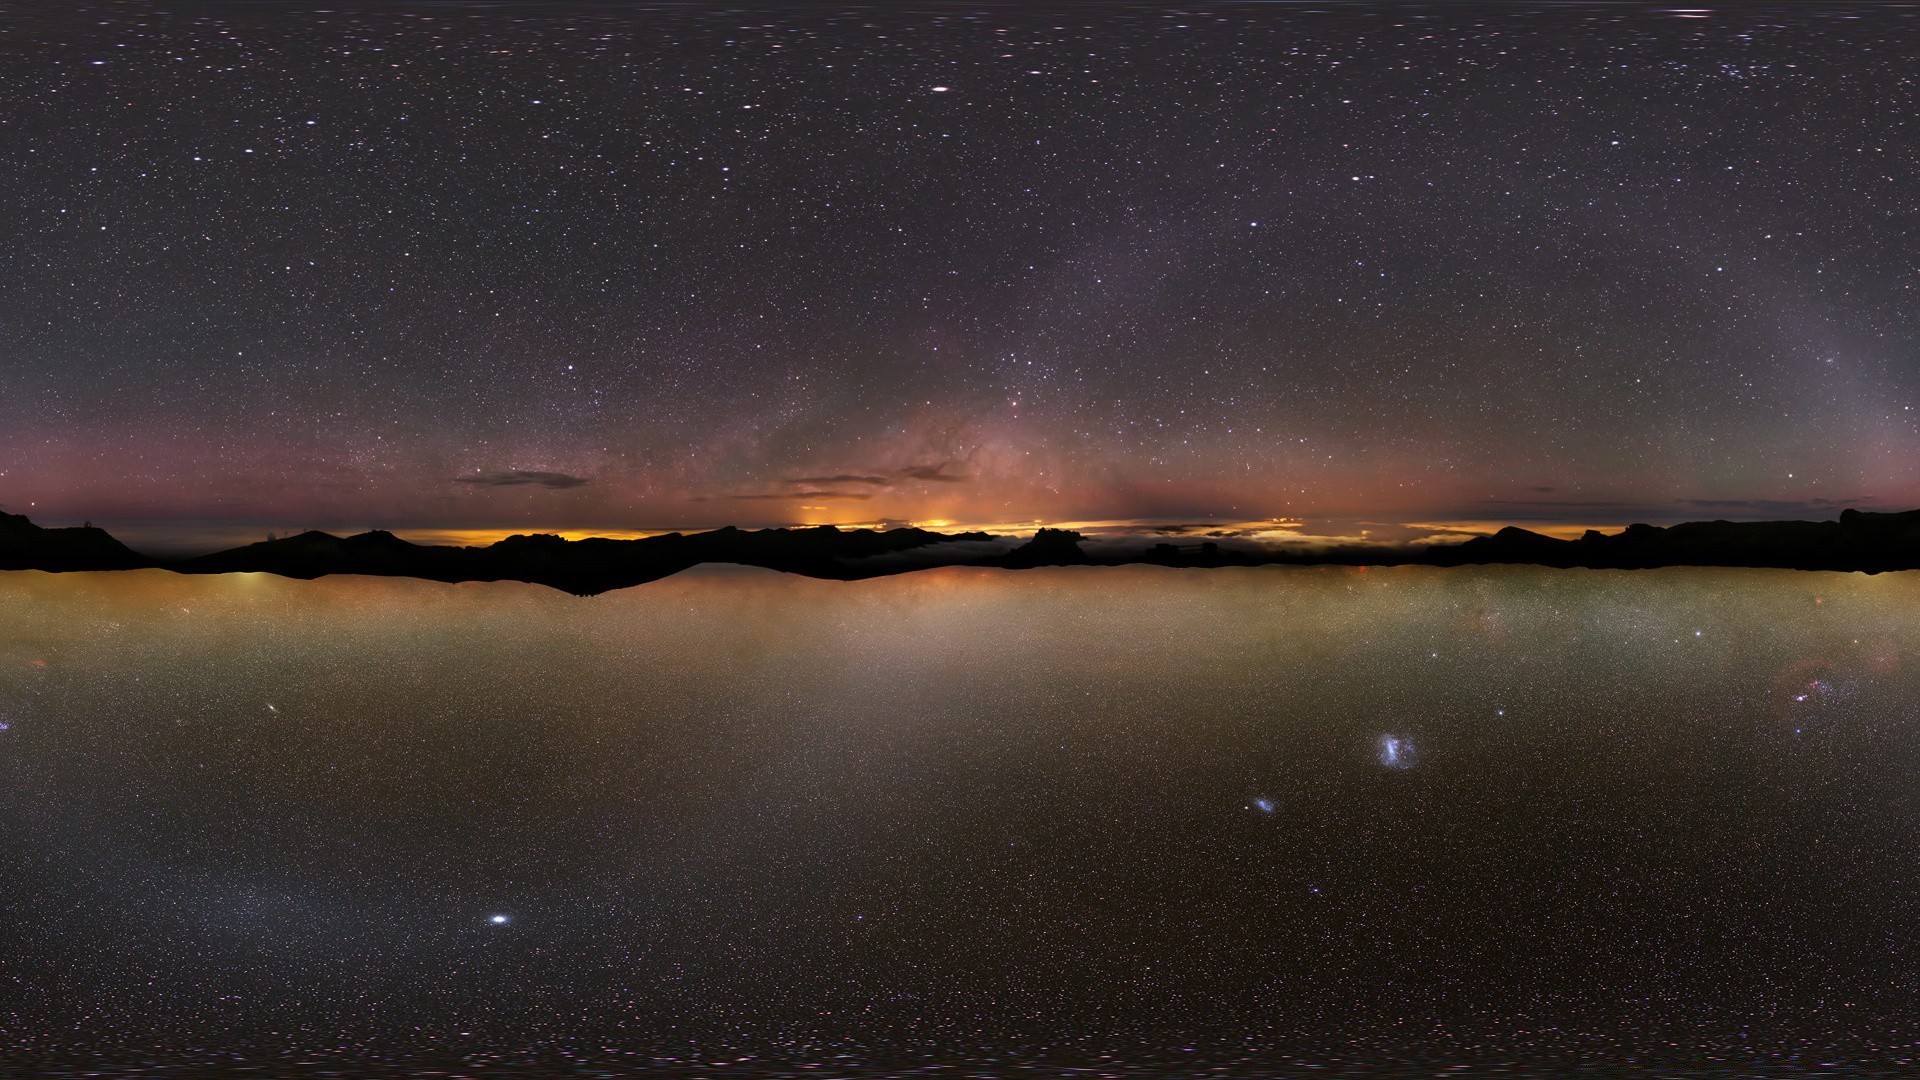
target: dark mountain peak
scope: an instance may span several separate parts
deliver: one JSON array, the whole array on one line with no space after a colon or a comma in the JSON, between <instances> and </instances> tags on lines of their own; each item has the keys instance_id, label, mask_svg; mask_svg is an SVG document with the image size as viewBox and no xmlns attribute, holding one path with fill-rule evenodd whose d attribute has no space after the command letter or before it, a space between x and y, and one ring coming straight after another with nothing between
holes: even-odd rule
<instances>
[{"instance_id":1,"label":"dark mountain peak","mask_svg":"<svg viewBox=\"0 0 1920 1080\"><path fill-rule=\"evenodd\" d=\"M1489 536L1474 537L1455 545L1455 550L1463 552L1506 552L1519 553L1554 549L1564 546L1569 542L1560 540L1519 527L1506 526Z\"/></svg>"},{"instance_id":2,"label":"dark mountain peak","mask_svg":"<svg viewBox=\"0 0 1920 1080\"><path fill-rule=\"evenodd\" d=\"M1507 526L1490 536L1475 537L1455 545L1437 546L1429 551L1426 560L1442 565L1458 565L1474 563L1521 563L1538 562L1546 565L1567 566L1580 557L1570 551L1578 546L1571 541L1561 540L1518 527Z\"/></svg>"},{"instance_id":3,"label":"dark mountain peak","mask_svg":"<svg viewBox=\"0 0 1920 1080\"><path fill-rule=\"evenodd\" d=\"M881 533L890 543L917 546L961 538L927 530L916 526L898 526Z\"/></svg>"},{"instance_id":4,"label":"dark mountain peak","mask_svg":"<svg viewBox=\"0 0 1920 1080\"><path fill-rule=\"evenodd\" d=\"M1920 528L1920 510L1897 512L1876 512L1847 509L1840 513L1839 522L1842 527L1851 530L1862 529L1885 530L1907 530Z\"/></svg>"},{"instance_id":5,"label":"dark mountain peak","mask_svg":"<svg viewBox=\"0 0 1920 1080\"><path fill-rule=\"evenodd\" d=\"M94 526L45 529L22 515L0 512L0 568L63 571L161 567L184 573L265 572L303 579L335 574L401 576L442 581L526 581L587 595L644 583L702 563L737 563L828 579L851 580L938 566L972 565L1017 568L1072 564L1142 562L1189 566L1325 563L1348 565L1417 564L1447 566L1512 563L1615 570L1687 565L1856 571L1920 570L1920 511L1885 513L1848 510L1829 521L1696 521L1663 528L1637 522L1612 536L1589 529L1575 542L1512 527L1452 545L1332 548L1306 554L1254 547L1226 549L1209 540L1196 551L1166 542L1129 557L1110 555L1095 559L1081 549L1085 538L1073 530L1046 527L1003 556L943 545L996 539L983 531L947 535L910 525L879 530L818 526L750 531L731 526L692 535L669 533L641 539L590 538L572 541L552 533L516 534L486 547L421 546L379 529L343 538L316 529L191 559L160 561L133 552Z\"/></svg>"},{"instance_id":6,"label":"dark mountain peak","mask_svg":"<svg viewBox=\"0 0 1920 1080\"><path fill-rule=\"evenodd\" d=\"M1079 547L1084 538L1078 531L1044 527L1037 530L1028 542L1006 555L1000 564L1009 567L1027 567L1086 563L1091 560Z\"/></svg>"},{"instance_id":7,"label":"dark mountain peak","mask_svg":"<svg viewBox=\"0 0 1920 1080\"><path fill-rule=\"evenodd\" d=\"M84 570L95 569L127 569L153 565L153 561L127 548L104 530L89 525L48 529L38 525L25 516L0 512L0 569Z\"/></svg>"},{"instance_id":8,"label":"dark mountain peak","mask_svg":"<svg viewBox=\"0 0 1920 1080\"><path fill-rule=\"evenodd\" d=\"M257 542L237 550L245 550L249 548L283 550L320 546L337 545L343 539L336 535L318 530L308 530L297 534Z\"/></svg>"},{"instance_id":9,"label":"dark mountain peak","mask_svg":"<svg viewBox=\"0 0 1920 1080\"><path fill-rule=\"evenodd\" d=\"M531 548L556 548L568 546L569 541L557 534L543 533L533 534L513 534L489 546L496 549Z\"/></svg>"}]
</instances>

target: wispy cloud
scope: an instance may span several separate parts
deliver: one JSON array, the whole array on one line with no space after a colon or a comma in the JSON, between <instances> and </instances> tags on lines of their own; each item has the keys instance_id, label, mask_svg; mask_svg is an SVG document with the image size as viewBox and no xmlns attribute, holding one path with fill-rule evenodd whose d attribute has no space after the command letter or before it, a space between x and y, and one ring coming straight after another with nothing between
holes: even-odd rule
<instances>
[{"instance_id":1,"label":"wispy cloud","mask_svg":"<svg viewBox=\"0 0 1920 1080\"><path fill-rule=\"evenodd\" d=\"M965 482L971 478L964 474L945 471L954 464L950 460L929 465L910 465L897 470L898 474L907 479L925 482L956 483Z\"/></svg>"},{"instance_id":2,"label":"wispy cloud","mask_svg":"<svg viewBox=\"0 0 1920 1080\"><path fill-rule=\"evenodd\" d=\"M877 493L903 484L964 483L972 479L969 475L956 471L956 462L947 460L865 471L779 478L774 484L782 490L732 494L723 497L740 501L822 500L863 501L873 499Z\"/></svg>"},{"instance_id":3,"label":"wispy cloud","mask_svg":"<svg viewBox=\"0 0 1920 1080\"><path fill-rule=\"evenodd\" d=\"M1599 524L1632 521L1670 523L1721 515L1743 518L1763 517L1816 520L1830 518L1845 508L1874 509L1879 501L1870 496L1797 500L1750 498L1679 498L1665 503L1598 499L1490 499L1437 512L1422 519L1424 523L1444 522L1503 523L1570 523Z\"/></svg>"},{"instance_id":4,"label":"wispy cloud","mask_svg":"<svg viewBox=\"0 0 1920 1080\"><path fill-rule=\"evenodd\" d=\"M513 470L455 478L455 482L464 486L489 487L538 486L553 489L569 489L590 484L590 479L558 472L529 470Z\"/></svg>"},{"instance_id":5,"label":"wispy cloud","mask_svg":"<svg viewBox=\"0 0 1920 1080\"><path fill-rule=\"evenodd\" d=\"M1839 500L1823 498L1804 500L1734 499L1689 499L1681 501L1683 506L1705 510L1721 510L1753 513L1790 514L1826 513L1861 505L1870 505L1875 501L1870 498Z\"/></svg>"},{"instance_id":6,"label":"wispy cloud","mask_svg":"<svg viewBox=\"0 0 1920 1080\"><path fill-rule=\"evenodd\" d=\"M792 478L782 479L782 483L798 486L818 487L847 484L860 484L884 487L891 485L894 481L884 476L872 475L840 474L838 475Z\"/></svg>"},{"instance_id":7,"label":"wispy cloud","mask_svg":"<svg viewBox=\"0 0 1920 1080\"><path fill-rule=\"evenodd\" d=\"M874 487L891 487L903 481L927 483L960 483L972 479L968 475L954 470L957 463L950 460L931 463L918 463L895 468L877 469L867 472L782 478L780 483L792 486L830 488L845 485L862 485Z\"/></svg>"},{"instance_id":8,"label":"wispy cloud","mask_svg":"<svg viewBox=\"0 0 1920 1080\"><path fill-rule=\"evenodd\" d=\"M849 492L825 490L808 490L795 492L773 493L735 494L729 498L744 501L792 500L799 499L838 500L867 500L873 497L871 493L863 492Z\"/></svg>"}]
</instances>

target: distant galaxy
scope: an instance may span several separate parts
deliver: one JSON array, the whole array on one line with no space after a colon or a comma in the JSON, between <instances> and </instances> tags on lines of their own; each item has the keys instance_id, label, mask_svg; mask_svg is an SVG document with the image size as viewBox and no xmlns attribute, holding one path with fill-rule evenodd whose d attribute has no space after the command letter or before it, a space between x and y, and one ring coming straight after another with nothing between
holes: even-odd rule
<instances>
[{"instance_id":1,"label":"distant galaxy","mask_svg":"<svg viewBox=\"0 0 1920 1080\"><path fill-rule=\"evenodd\" d=\"M1410 768L1417 762L1418 750L1412 739L1404 735L1384 734L1379 737L1376 744L1378 762L1391 769L1402 770Z\"/></svg>"}]
</instances>

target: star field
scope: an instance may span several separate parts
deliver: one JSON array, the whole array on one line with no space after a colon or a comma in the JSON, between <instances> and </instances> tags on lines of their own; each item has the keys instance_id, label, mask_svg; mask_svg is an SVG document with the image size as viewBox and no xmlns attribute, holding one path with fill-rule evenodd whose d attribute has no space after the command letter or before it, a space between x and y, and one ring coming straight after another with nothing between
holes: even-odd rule
<instances>
[{"instance_id":1,"label":"star field","mask_svg":"<svg viewBox=\"0 0 1920 1080\"><path fill-rule=\"evenodd\" d=\"M711 567L590 601L528 587L346 578L0 574L12 634L0 640L0 877L0 1056L9 1061L166 1065L198 1075L375 1075L382 1061L530 1059L555 1076L570 1054L644 1075L908 1075L899 1061L1057 1075L1268 1075L1296 1060L1327 1076L1560 1075L1581 1064L1604 1076L1912 1075L1917 742L1913 576L1686 570L1615 573L1526 569L1133 569L940 572L849 584Z\"/></svg>"},{"instance_id":2,"label":"star field","mask_svg":"<svg viewBox=\"0 0 1920 1080\"><path fill-rule=\"evenodd\" d=\"M1676 11L1651 5L766 8L495 6L10 5L0 36L0 276L0 501L13 511L120 526L649 529L736 523L1161 519L1606 522L1710 516L1828 516L1839 507L1920 505L1916 141L1917 15L1903 6L1838 3Z\"/></svg>"}]
</instances>

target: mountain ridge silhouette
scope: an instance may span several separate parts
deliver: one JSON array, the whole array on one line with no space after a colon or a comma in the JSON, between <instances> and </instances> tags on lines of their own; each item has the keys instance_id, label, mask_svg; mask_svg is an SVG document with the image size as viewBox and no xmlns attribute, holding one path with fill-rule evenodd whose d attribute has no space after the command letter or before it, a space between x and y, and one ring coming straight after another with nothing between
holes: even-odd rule
<instances>
[{"instance_id":1,"label":"mountain ridge silhouette","mask_svg":"<svg viewBox=\"0 0 1920 1080\"><path fill-rule=\"evenodd\" d=\"M380 529L344 536L312 530L199 556L164 559L135 552L99 527L42 528L23 515L0 513L0 570L85 571L160 569L189 574L264 572L303 580L340 573L408 577L447 582L515 580L587 596L653 581L703 563L734 563L827 579L854 580L944 566L980 566L1019 569L1042 566L1143 564L1194 567L1276 565L1425 565L1441 567L1517 563L1566 568L1647 569L1670 566L1708 566L1875 572L1920 569L1920 510L1887 513L1848 510L1832 521L1698 521L1663 527L1636 523L1613 535L1590 530L1578 539L1562 540L1514 526L1456 543L1421 545L1342 545L1309 550L1230 550L1211 540L1192 545L1162 542L1140 552L1088 553L1081 533L1045 527L1010 550L983 551L980 544L1014 539L981 532L945 534L913 527L847 530L832 526L744 530L731 526L690 534L677 532L630 540L599 538L569 540L553 534L517 534L483 547L419 545Z\"/></svg>"}]
</instances>

